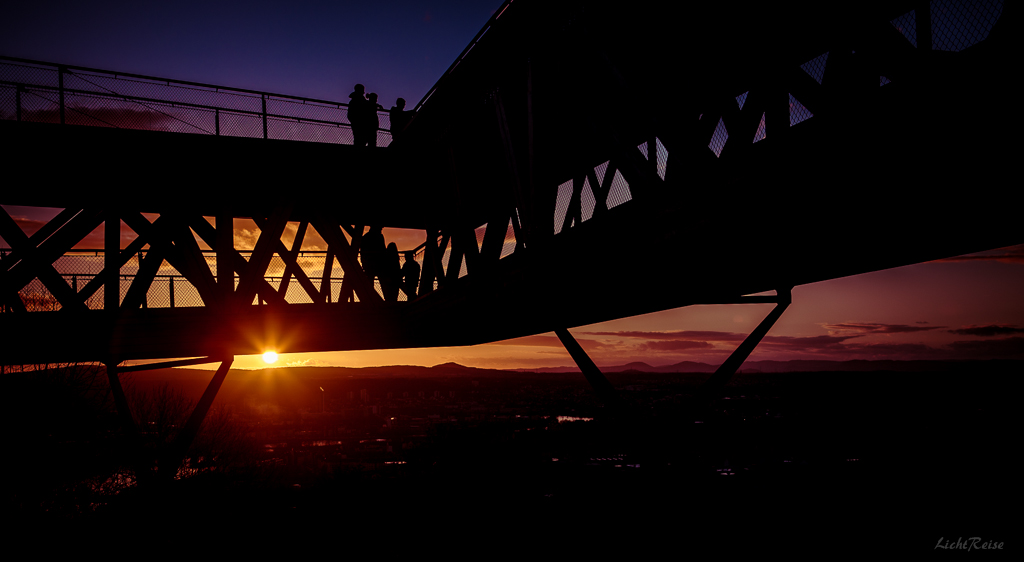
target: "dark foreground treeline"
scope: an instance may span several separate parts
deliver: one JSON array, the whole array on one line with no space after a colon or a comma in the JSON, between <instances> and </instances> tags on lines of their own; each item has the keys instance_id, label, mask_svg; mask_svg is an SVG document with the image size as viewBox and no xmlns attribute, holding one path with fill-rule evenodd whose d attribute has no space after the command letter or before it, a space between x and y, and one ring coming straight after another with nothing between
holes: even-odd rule
<instances>
[{"instance_id":1,"label":"dark foreground treeline","mask_svg":"<svg viewBox=\"0 0 1024 562\"><path fill-rule=\"evenodd\" d=\"M26 521L131 520L143 513L151 517L210 516L310 519L336 516L358 526L368 516L393 516L438 525L439 517L510 518L598 511L656 525L708 525L720 531L743 520L765 530L796 520L822 528L818 536L845 536L869 523L903 530L886 536L896 542L920 543L933 534L997 533L1009 528L1000 507L1015 500L1020 376L1017 364L974 363L946 372L867 372L739 373L722 398L703 408L692 399L705 374L612 373L608 376L628 406L620 413L602 408L580 375L447 370L435 376L376 372L333 376L328 371L231 373L196 441L173 481L148 485L139 475L175 437L211 373L180 372L128 380L126 386L139 432L131 436L120 428L102 368L80 367L7 375L9 509Z\"/></svg>"}]
</instances>

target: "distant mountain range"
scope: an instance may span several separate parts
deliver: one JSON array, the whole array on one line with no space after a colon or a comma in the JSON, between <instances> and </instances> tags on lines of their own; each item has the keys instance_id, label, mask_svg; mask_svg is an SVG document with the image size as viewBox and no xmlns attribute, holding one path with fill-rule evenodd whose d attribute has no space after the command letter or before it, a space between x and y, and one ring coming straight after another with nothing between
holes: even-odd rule
<instances>
[{"instance_id":1,"label":"distant mountain range","mask_svg":"<svg viewBox=\"0 0 1024 562\"><path fill-rule=\"evenodd\" d=\"M268 372L285 372L304 379L311 378L339 379L349 377L365 378L378 376L410 378L451 377L473 377L477 378L506 377L513 373L524 376L580 373L579 369L573 366L505 370L469 367L454 363L445 363L431 367L402 365L371 367L300 366L292 367L275 367L258 370L232 370L232 380L246 379ZM1024 374L1024 360L953 361L922 360L914 361L869 361L865 360L837 361L795 360L791 361L749 361L744 363L739 372L745 373L832 372L942 372L979 370L990 371L995 370ZM606 374L651 373L713 373L719 366L700 362L686 361L670 365L654 366L639 361L617 366L601 367L601 371ZM168 380L188 380L197 376L205 380L209 378L211 371L176 368L142 372L137 378Z\"/></svg>"},{"instance_id":2,"label":"distant mountain range","mask_svg":"<svg viewBox=\"0 0 1024 562\"><path fill-rule=\"evenodd\" d=\"M966 368L979 367L987 369L998 368L1009 368L1024 373L1024 361L1013 360L961 361L921 360L907 361L883 360L874 361L864 360L837 361L816 360L794 360L790 361L746 361L738 371L750 373L756 372L773 373L800 372L870 372L881 371L914 372L958 371ZM685 361L676 364L661 366L654 366L641 362L634 362L619 366L601 367L603 373L713 373L719 366L699 362ZM575 367L565 366L561 367L526 369L514 369L519 372L556 373L581 372Z\"/></svg>"},{"instance_id":3,"label":"distant mountain range","mask_svg":"<svg viewBox=\"0 0 1024 562\"><path fill-rule=\"evenodd\" d=\"M321 389L329 396L347 396L353 392L391 381L403 380L415 386L417 380L434 381L441 379L485 380L536 383L560 381L581 383L585 380L575 367L503 370L468 367L452 362L431 367L402 365L358 368L323 366L278 367L256 370L231 370L219 394L218 403L227 403L250 398L269 403L296 404L308 402L311 396L320 396ZM966 376L985 374L1024 374L1024 360L964 361L754 361L745 363L739 373L765 373L780 374L800 372L864 372L949 373ZM137 396L141 393L159 393L163 384L179 390L190 400L198 400L212 377L212 371L186 368L165 368L127 374L122 383L129 395ZM694 373L701 379L716 369L717 365L695 362L684 362L662 366L651 366L641 361L601 369L616 384L628 383L630 376L642 377L653 374Z\"/></svg>"}]
</instances>

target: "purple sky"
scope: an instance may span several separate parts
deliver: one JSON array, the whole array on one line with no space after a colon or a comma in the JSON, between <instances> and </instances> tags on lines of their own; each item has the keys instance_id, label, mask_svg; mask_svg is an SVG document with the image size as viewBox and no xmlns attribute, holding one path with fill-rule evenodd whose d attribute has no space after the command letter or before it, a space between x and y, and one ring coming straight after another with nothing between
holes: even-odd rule
<instances>
[{"instance_id":1,"label":"purple sky","mask_svg":"<svg viewBox=\"0 0 1024 562\"><path fill-rule=\"evenodd\" d=\"M292 1L266 2L177 1L173 2L15 2L5 6L0 21L0 54L24 58L344 102L355 83L363 83L389 108L399 96L415 105L488 20L502 0L443 1L321 2Z\"/></svg>"}]
</instances>

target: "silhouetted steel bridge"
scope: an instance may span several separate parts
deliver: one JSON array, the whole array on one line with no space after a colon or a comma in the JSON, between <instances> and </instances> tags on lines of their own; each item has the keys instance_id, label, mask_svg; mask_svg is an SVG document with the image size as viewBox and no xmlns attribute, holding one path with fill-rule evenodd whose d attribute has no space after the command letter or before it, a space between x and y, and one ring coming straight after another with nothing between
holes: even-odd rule
<instances>
[{"instance_id":1,"label":"silhouetted steel bridge","mask_svg":"<svg viewBox=\"0 0 1024 562\"><path fill-rule=\"evenodd\" d=\"M4 163L2 205L53 208L53 218L29 235L8 210L0 213L0 236L11 248L2 254L2 365L69 361L103 361L115 385L119 362L162 359L161 365L224 361L210 388L215 393L235 354L471 345L555 330L606 401L615 397L566 328L697 303L775 302L779 304L708 385L722 385L787 306L794 285L1021 243L1020 217L1001 193L1016 157L1019 118L1011 101L1016 13L1001 1L948 1L760 4L754 7L689 6L685 17L607 2L516 2L504 4L416 108L415 120L394 143L382 112L377 149L353 146L346 104L18 59L0 58L0 133ZM361 266L360 244L368 227L419 229L427 241L415 250L421 274L414 297L389 298ZM252 219L260 234L251 249L235 247L233 221ZM314 229L328 247L319 253L301 249ZM78 251L93 232L102 234L103 248ZM745 296L775 290L777 296Z\"/></svg>"}]
</instances>

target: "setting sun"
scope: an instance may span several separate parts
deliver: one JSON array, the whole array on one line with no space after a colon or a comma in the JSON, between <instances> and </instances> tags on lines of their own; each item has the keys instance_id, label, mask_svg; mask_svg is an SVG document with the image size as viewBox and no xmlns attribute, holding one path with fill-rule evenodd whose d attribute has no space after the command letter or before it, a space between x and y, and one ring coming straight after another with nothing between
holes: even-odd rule
<instances>
[{"instance_id":1,"label":"setting sun","mask_svg":"<svg viewBox=\"0 0 1024 562\"><path fill-rule=\"evenodd\" d=\"M273 351L266 351L262 357L265 363L270 364L275 363L278 358L278 354Z\"/></svg>"}]
</instances>

